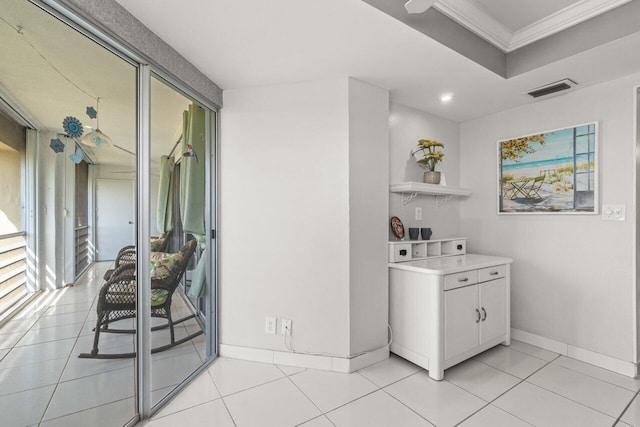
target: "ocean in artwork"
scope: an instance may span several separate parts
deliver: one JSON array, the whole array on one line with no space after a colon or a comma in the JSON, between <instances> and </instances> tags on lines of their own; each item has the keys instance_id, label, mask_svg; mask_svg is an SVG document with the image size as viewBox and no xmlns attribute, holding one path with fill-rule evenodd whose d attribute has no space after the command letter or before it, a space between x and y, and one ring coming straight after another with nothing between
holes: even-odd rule
<instances>
[{"instance_id":1,"label":"ocean in artwork","mask_svg":"<svg viewBox=\"0 0 640 427\"><path fill-rule=\"evenodd\" d=\"M578 212L588 213L595 211L596 171L596 123L510 139L499 142L499 190L499 212L504 213L549 213Z\"/></svg>"}]
</instances>

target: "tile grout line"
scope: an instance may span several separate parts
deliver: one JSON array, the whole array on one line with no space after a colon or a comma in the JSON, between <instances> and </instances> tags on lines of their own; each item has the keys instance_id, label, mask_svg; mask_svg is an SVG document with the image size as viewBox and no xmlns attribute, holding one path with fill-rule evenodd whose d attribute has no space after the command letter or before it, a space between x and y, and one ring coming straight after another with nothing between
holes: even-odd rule
<instances>
[{"instance_id":1,"label":"tile grout line","mask_svg":"<svg viewBox=\"0 0 640 427\"><path fill-rule=\"evenodd\" d=\"M547 366L560 357L560 355L555 358L546 365L532 373L523 380L523 382L526 382L531 385L537 387L575 403L579 405L600 413L606 416L611 418L615 418L615 417L600 410L586 405L554 391L528 381L527 380L532 376ZM615 384L611 384L607 382L603 381L605 383L610 385L615 386ZM626 391L631 391L619 386L617 387L621 388ZM597 380L599 379L592 377L588 376ZM572 371L575 372L582 374L577 371ZM553 366L558 366L557 364ZM631 401L634 399L632 397Z\"/></svg>"},{"instance_id":2,"label":"tile grout line","mask_svg":"<svg viewBox=\"0 0 640 427\"><path fill-rule=\"evenodd\" d=\"M627 405L625 407L621 413L616 419L614 422L613 426L617 425L619 423L626 412L630 407L634 400L637 399L639 394L640 394L640 390L638 390L634 395Z\"/></svg>"},{"instance_id":3,"label":"tile grout line","mask_svg":"<svg viewBox=\"0 0 640 427\"><path fill-rule=\"evenodd\" d=\"M324 416L327 418L326 413L320 408L318 406L294 381L287 375L285 374L286 378L292 383L294 387L300 391L312 404L320 413L320 415L305 421L301 424L305 423L313 419L315 419L319 417ZM330 419L328 420L332 423L331 424L335 426L335 425Z\"/></svg>"},{"instance_id":4,"label":"tile grout line","mask_svg":"<svg viewBox=\"0 0 640 427\"><path fill-rule=\"evenodd\" d=\"M405 407L422 419L424 419L426 422L435 427L436 425L426 418L402 401L394 396L385 389L381 389L381 391L385 393L393 399L398 402L403 406Z\"/></svg>"},{"instance_id":5,"label":"tile grout line","mask_svg":"<svg viewBox=\"0 0 640 427\"><path fill-rule=\"evenodd\" d=\"M519 379L519 382L515 384L494 398L481 408L471 414L462 420L456 425L458 425L464 422L482 410L489 406L498 399L521 384L525 382L527 378L528 378L552 363L552 361L558 358L561 355L557 355L554 359L550 361L545 361L546 363L542 366L524 378L520 379L520 378L510 374L505 371L483 362L476 360L483 364L506 374L514 377ZM519 419L521 419L518 416L495 405L493 405L501 410ZM525 420L521 420L529 424L531 424ZM474 394L466 390L464 390L472 394ZM543 359L537 358L540 360L545 360Z\"/></svg>"},{"instance_id":6,"label":"tile grout line","mask_svg":"<svg viewBox=\"0 0 640 427\"><path fill-rule=\"evenodd\" d=\"M608 417L613 418L615 417L603 412L597 409L576 401L568 397L555 392L546 388L527 381L531 377L546 367L553 364L555 366L564 367L560 365L554 364L552 363L563 355L558 354L556 357L549 361L546 361L547 363L524 378L518 383L488 403L491 404L496 400L519 385L525 382L536 387L538 387L546 391L568 400L577 404L584 407L600 413ZM599 380L599 379L583 373L582 372L566 368L572 371L589 377L594 379ZM631 391L627 389L608 382L600 380L601 381L607 384L621 388L627 391ZM500 409L520 419L518 416L500 407L496 406ZM508 372L504 371L486 363L481 362L488 366L492 367L501 371L508 374ZM465 419L464 421L474 415L480 411L476 411L476 412ZM536 357L531 355L529 356ZM613 423L617 422L617 420Z\"/></svg>"},{"instance_id":7,"label":"tile grout line","mask_svg":"<svg viewBox=\"0 0 640 427\"><path fill-rule=\"evenodd\" d=\"M70 358L71 360L73 350L77 344L82 332L82 327L78 333L75 339L74 343L67 357L67 361L64 366L56 383L53 391L49 400L41 417L39 424L43 423L45 421L44 418L50 406L54 396L58 388L61 383L62 378L69 364ZM91 308L95 302L99 292L99 288L96 293L92 299L88 310L83 323L83 328L91 312ZM85 409L91 409L90 407Z\"/></svg>"},{"instance_id":8,"label":"tile grout line","mask_svg":"<svg viewBox=\"0 0 640 427\"><path fill-rule=\"evenodd\" d=\"M223 395L218 386L211 372L211 368L215 365L215 360L206 370L207 374L211 380L214 385L215 389L219 392L220 398L234 426L237 427L237 424L229 408L228 407Z\"/></svg>"},{"instance_id":9,"label":"tile grout line","mask_svg":"<svg viewBox=\"0 0 640 427\"><path fill-rule=\"evenodd\" d=\"M639 386L637 390L630 389L610 381L602 379L588 373L569 367L555 363L558 360L562 357L582 363L584 363L588 365L615 375L619 375L625 378L630 378L616 372L605 369L598 366L589 364L562 354L543 349L544 350L557 355L553 359L548 361L532 354L513 348L510 346L503 346L505 347L529 356L544 360L555 365L592 378L617 387L630 391L635 393L640 390Z\"/></svg>"},{"instance_id":10,"label":"tile grout line","mask_svg":"<svg viewBox=\"0 0 640 427\"><path fill-rule=\"evenodd\" d=\"M432 422L417 412L399 399L394 396L385 389L390 386L402 381L411 377L419 374L423 372L427 373L428 372L425 368L421 368L417 371L404 377L394 381L382 387L378 386L380 391L381 391L393 399L425 421L434 426L436 426ZM366 378L366 376L358 371L355 371L362 376ZM334 411L338 409L337 407ZM378 385L374 383L376 386Z\"/></svg>"},{"instance_id":11,"label":"tile grout line","mask_svg":"<svg viewBox=\"0 0 640 427\"><path fill-rule=\"evenodd\" d=\"M86 408L81 410L66 414L58 416L57 417L45 420L41 420L38 424L39 425L45 422L49 422L54 420L58 420L72 415L87 411L93 409L99 408L105 406L115 403L121 402L135 397L133 396L129 397L127 397L114 401L101 404L98 405L90 408Z\"/></svg>"}]
</instances>

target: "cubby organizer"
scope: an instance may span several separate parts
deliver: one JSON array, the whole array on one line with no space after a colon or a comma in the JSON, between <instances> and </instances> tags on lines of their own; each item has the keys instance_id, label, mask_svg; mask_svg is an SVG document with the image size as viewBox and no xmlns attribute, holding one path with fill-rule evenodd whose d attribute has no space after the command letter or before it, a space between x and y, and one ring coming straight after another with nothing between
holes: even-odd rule
<instances>
[{"instance_id":1,"label":"cubby organizer","mask_svg":"<svg viewBox=\"0 0 640 427\"><path fill-rule=\"evenodd\" d=\"M411 240L393 241L389 242L389 262L396 262L413 261L431 258L460 255L466 254L466 238L450 238L452 239L429 240Z\"/></svg>"}]
</instances>

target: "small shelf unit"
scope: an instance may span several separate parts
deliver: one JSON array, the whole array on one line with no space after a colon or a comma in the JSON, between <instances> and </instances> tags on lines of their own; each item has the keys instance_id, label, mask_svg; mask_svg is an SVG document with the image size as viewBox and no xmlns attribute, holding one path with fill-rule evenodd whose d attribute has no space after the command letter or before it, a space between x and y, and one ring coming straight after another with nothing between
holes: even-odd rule
<instances>
[{"instance_id":1,"label":"small shelf unit","mask_svg":"<svg viewBox=\"0 0 640 427\"><path fill-rule=\"evenodd\" d=\"M401 204L405 207L410 201L419 195L423 195L436 196L437 207L442 207L454 196L468 196L472 193L470 189L458 187L412 182L402 182L404 183L390 184L390 191L393 193L402 193Z\"/></svg>"},{"instance_id":2,"label":"small shelf unit","mask_svg":"<svg viewBox=\"0 0 640 427\"><path fill-rule=\"evenodd\" d=\"M427 240L409 240L393 241L389 242L389 262L393 263L397 262L414 261L430 258L436 258L449 256L462 255L466 254L466 238L449 238L451 239Z\"/></svg>"}]
</instances>

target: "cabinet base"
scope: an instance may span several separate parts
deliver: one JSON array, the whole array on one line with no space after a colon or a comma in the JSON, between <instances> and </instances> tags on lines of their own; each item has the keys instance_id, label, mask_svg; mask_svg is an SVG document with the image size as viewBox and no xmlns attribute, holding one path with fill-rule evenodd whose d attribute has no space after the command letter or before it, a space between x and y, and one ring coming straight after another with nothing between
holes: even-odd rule
<instances>
[{"instance_id":1,"label":"cabinet base","mask_svg":"<svg viewBox=\"0 0 640 427\"><path fill-rule=\"evenodd\" d=\"M433 366L430 370L430 359L427 355L419 354L404 346L394 343L391 344L390 351L395 354L427 370L429 377L437 381L444 379L444 371L447 369L500 344L510 345L510 337L506 335L477 346L473 349L444 361L439 364L443 367L438 369ZM438 365L436 360L432 360L436 363L431 363L431 365Z\"/></svg>"}]
</instances>

